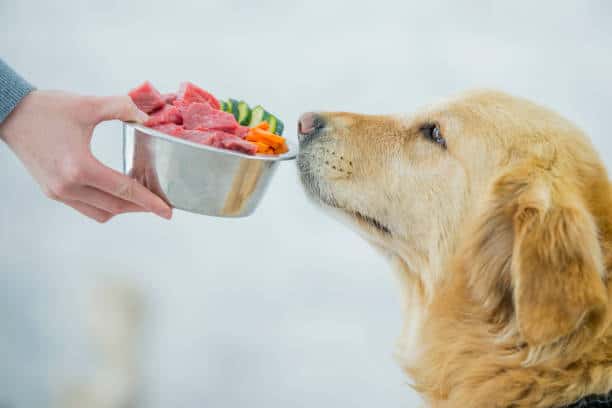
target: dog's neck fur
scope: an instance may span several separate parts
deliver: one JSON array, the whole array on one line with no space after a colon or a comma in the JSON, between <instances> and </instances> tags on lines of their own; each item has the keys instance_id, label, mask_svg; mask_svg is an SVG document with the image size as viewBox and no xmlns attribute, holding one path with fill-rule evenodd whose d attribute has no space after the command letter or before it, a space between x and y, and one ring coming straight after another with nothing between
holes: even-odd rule
<instances>
[{"instance_id":1,"label":"dog's neck fur","mask_svg":"<svg viewBox=\"0 0 612 408\"><path fill-rule=\"evenodd\" d=\"M413 386L432 408L471 407L529 407L546 408L566 406L587 395L608 393L612 388L612 379L607 375L612 365L612 355L605 350L612 350L612 335L604 336L601 341L601 355L592 354L589 361L575 361L569 370L561 374L554 370L555 365L524 366L528 353L526 349L519 346L518 334L509 332L500 334L499 327L483 325L477 304L469 305L470 294L467 286L459 281L436 285L423 283L422 273L432 273L428 276L441 276L435 271L413 271L399 255L392 255L391 262L400 282L404 322L397 348L396 356L402 367L414 382ZM449 315L447 310L453 310L454 315Z\"/></svg>"}]
</instances>

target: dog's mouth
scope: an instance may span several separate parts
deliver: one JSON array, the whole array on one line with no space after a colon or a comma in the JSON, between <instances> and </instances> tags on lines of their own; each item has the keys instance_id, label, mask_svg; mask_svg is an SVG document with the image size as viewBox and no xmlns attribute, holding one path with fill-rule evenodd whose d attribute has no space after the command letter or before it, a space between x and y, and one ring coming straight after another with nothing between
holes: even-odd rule
<instances>
[{"instance_id":1,"label":"dog's mouth","mask_svg":"<svg viewBox=\"0 0 612 408\"><path fill-rule=\"evenodd\" d=\"M357 220L370 226L374 228L385 235L391 235L391 232L389 228L381 222L375 218L365 215L359 212L352 212L352 214Z\"/></svg>"},{"instance_id":2,"label":"dog's mouth","mask_svg":"<svg viewBox=\"0 0 612 408\"><path fill-rule=\"evenodd\" d=\"M384 235L389 236L391 235L391 230L384 223L373 217L366 215L359 211L352 210L346 207L341 206L334 198L325 198L319 197L319 201L323 204L327 206L338 210L348 215L355 220L360 224L365 225L375 230Z\"/></svg>"}]
</instances>

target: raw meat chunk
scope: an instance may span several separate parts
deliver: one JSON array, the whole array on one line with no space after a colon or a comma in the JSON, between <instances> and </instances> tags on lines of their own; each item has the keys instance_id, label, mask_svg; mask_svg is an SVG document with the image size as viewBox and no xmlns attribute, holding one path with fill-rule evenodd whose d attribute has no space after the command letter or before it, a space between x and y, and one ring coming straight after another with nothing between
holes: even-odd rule
<instances>
[{"instance_id":1,"label":"raw meat chunk","mask_svg":"<svg viewBox=\"0 0 612 408\"><path fill-rule=\"evenodd\" d=\"M183 82L180 86L177 96L178 100L186 104L190 104L196 102L204 102L208 103L211 107L217 110L220 109L220 104L216 98L211 94L199 87L189 82Z\"/></svg>"},{"instance_id":2,"label":"raw meat chunk","mask_svg":"<svg viewBox=\"0 0 612 408\"><path fill-rule=\"evenodd\" d=\"M237 151L248 154L255 154L257 150L257 146L230 133L218 130L208 129L204 130L190 129L181 129L176 134L177 136L196 143Z\"/></svg>"},{"instance_id":3,"label":"raw meat chunk","mask_svg":"<svg viewBox=\"0 0 612 408\"><path fill-rule=\"evenodd\" d=\"M166 123L164 124L157 125L152 127L159 131L170 135L177 136L183 130L182 126L172 123Z\"/></svg>"},{"instance_id":4,"label":"raw meat chunk","mask_svg":"<svg viewBox=\"0 0 612 408\"><path fill-rule=\"evenodd\" d=\"M149 81L146 81L138 87L129 92L129 95L139 109L146 113L150 113L163 106L165 103L161 95Z\"/></svg>"},{"instance_id":5,"label":"raw meat chunk","mask_svg":"<svg viewBox=\"0 0 612 408\"><path fill-rule=\"evenodd\" d=\"M164 105L162 108L152 113L149 118L144 124L150 127L156 126L162 124L169 123L182 124L183 121L182 116L178 108L172 105Z\"/></svg>"},{"instance_id":6,"label":"raw meat chunk","mask_svg":"<svg viewBox=\"0 0 612 408\"><path fill-rule=\"evenodd\" d=\"M242 139L237 136L232 136L234 137L229 137L225 138L222 142L222 147L231 150L237 151L248 154L253 155L257 152L257 146L253 143Z\"/></svg>"},{"instance_id":7,"label":"raw meat chunk","mask_svg":"<svg viewBox=\"0 0 612 408\"><path fill-rule=\"evenodd\" d=\"M179 106L179 111L181 112L183 119L183 124L186 129L196 129L200 128L207 129L215 129L233 132L239 126L232 114L225 112L213 109L206 103L193 103L186 106Z\"/></svg>"},{"instance_id":8,"label":"raw meat chunk","mask_svg":"<svg viewBox=\"0 0 612 408\"><path fill-rule=\"evenodd\" d=\"M177 94L173 92L169 93L166 93L161 95L162 98L166 104L171 104L177 98Z\"/></svg>"},{"instance_id":9,"label":"raw meat chunk","mask_svg":"<svg viewBox=\"0 0 612 408\"><path fill-rule=\"evenodd\" d=\"M249 127L247 126L243 126L239 125L234 132L236 136L237 136L244 139L248 133L249 131Z\"/></svg>"}]
</instances>

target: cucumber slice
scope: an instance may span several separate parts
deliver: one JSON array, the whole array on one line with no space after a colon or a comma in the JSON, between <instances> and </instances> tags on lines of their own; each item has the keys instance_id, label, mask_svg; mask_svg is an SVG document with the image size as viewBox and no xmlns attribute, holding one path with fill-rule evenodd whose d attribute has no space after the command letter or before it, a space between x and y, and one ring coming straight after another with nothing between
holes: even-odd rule
<instances>
[{"instance_id":1,"label":"cucumber slice","mask_svg":"<svg viewBox=\"0 0 612 408\"><path fill-rule=\"evenodd\" d=\"M232 113L232 99L228 99L224 104L224 109L223 109L225 112Z\"/></svg>"},{"instance_id":2,"label":"cucumber slice","mask_svg":"<svg viewBox=\"0 0 612 408\"><path fill-rule=\"evenodd\" d=\"M228 103L225 101L220 101L221 106L220 110L227 112L228 107Z\"/></svg>"},{"instance_id":3,"label":"cucumber slice","mask_svg":"<svg viewBox=\"0 0 612 408\"><path fill-rule=\"evenodd\" d=\"M264 114L262 120L263 121L269 122L269 120L271 116L271 115L268 111L264 110Z\"/></svg>"},{"instance_id":4,"label":"cucumber slice","mask_svg":"<svg viewBox=\"0 0 612 408\"><path fill-rule=\"evenodd\" d=\"M268 131L273 132L271 133L276 133L277 123L277 119L275 116L271 115L270 114L267 120L267 121L269 125Z\"/></svg>"},{"instance_id":5,"label":"cucumber slice","mask_svg":"<svg viewBox=\"0 0 612 408\"><path fill-rule=\"evenodd\" d=\"M284 123L279 119L277 119L277 121L275 133L281 137L284 129Z\"/></svg>"},{"instance_id":6,"label":"cucumber slice","mask_svg":"<svg viewBox=\"0 0 612 408\"><path fill-rule=\"evenodd\" d=\"M229 101L231 104L231 111L228 111L233 114L236 120L238 121L239 116L238 107L239 102L237 100L230 98L229 97Z\"/></svg>"},{"instance_id":7,"label":"cucumber slice","mask_svg":"<svg viewBox=\"0 0 612 408\"><path fill-rule=\"evenodd\" d=\"M253 127L263 121L263 118L265 114L265 110L264 109L261 105L258 105L252 109L251 114L251 119L249 123L249 127Z\"/></svg>"},{"instance_id":8,"label":"cucumber slice","mask_svg":"<svg viewBox=\"0 0 612 408\"><path fill-rule=\"evenodd\" d=\"M250 122L251 116L251 110L247 103L241 100L238 104L237 108L238 114L238 119L237 119L240 125L246 125Z\"/></svg>"}]
</instances>

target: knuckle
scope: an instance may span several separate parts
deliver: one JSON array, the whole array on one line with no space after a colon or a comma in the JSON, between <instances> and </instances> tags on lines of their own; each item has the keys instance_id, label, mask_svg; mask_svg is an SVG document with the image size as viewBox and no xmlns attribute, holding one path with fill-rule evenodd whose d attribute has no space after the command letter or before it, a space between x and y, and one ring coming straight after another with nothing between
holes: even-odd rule
<instances>
[{"instance_id":1,"label":"knuckle","mask_svg":"<svg viewBox=\"0 0 612 408\"><path fill-rule=\"evenodd\" d=\"M99 98L91 96L83 96L79 103L79 107L80 111L85 113L86 122L94 122L98 121L100 114L101 108L101 104Z\"/></svg>"},{"instance_id":2,"label":"knuckle","mask_svg":"<svg viewBox=\"0 0 612 408\"><path fill-rule=\"evenodd\" d=\"M123 182L120 186L117 192L117 195L125 200L130 201L134 198L135 193L136 189L136 184L138 182L134 179L130 179Z\"/></svg>"},{"instance_id":3,"label":"knuckle","mask_svg":"<svg viewBox=\"0 0 612 408\"><path fill-rule=\"evenodd\" d=\"M57 201L61 201L63 199L68 195L71 185L64 180L60 180L52 184L45 190L45 194L50 198Z\"/></svg>"},{"instance_id":4,"label":"knuckle","mask_svg":"<svg viewBox=\"0 0 612 408\"><path fill-rule=\"evenodd\" d=\"M103 117L102 119L111 120L121 119L127 115L131 112L131 99L127 96L123 96L109 97L104 100L105 105L100 109Z\"/></svg>"}]
</instances>

